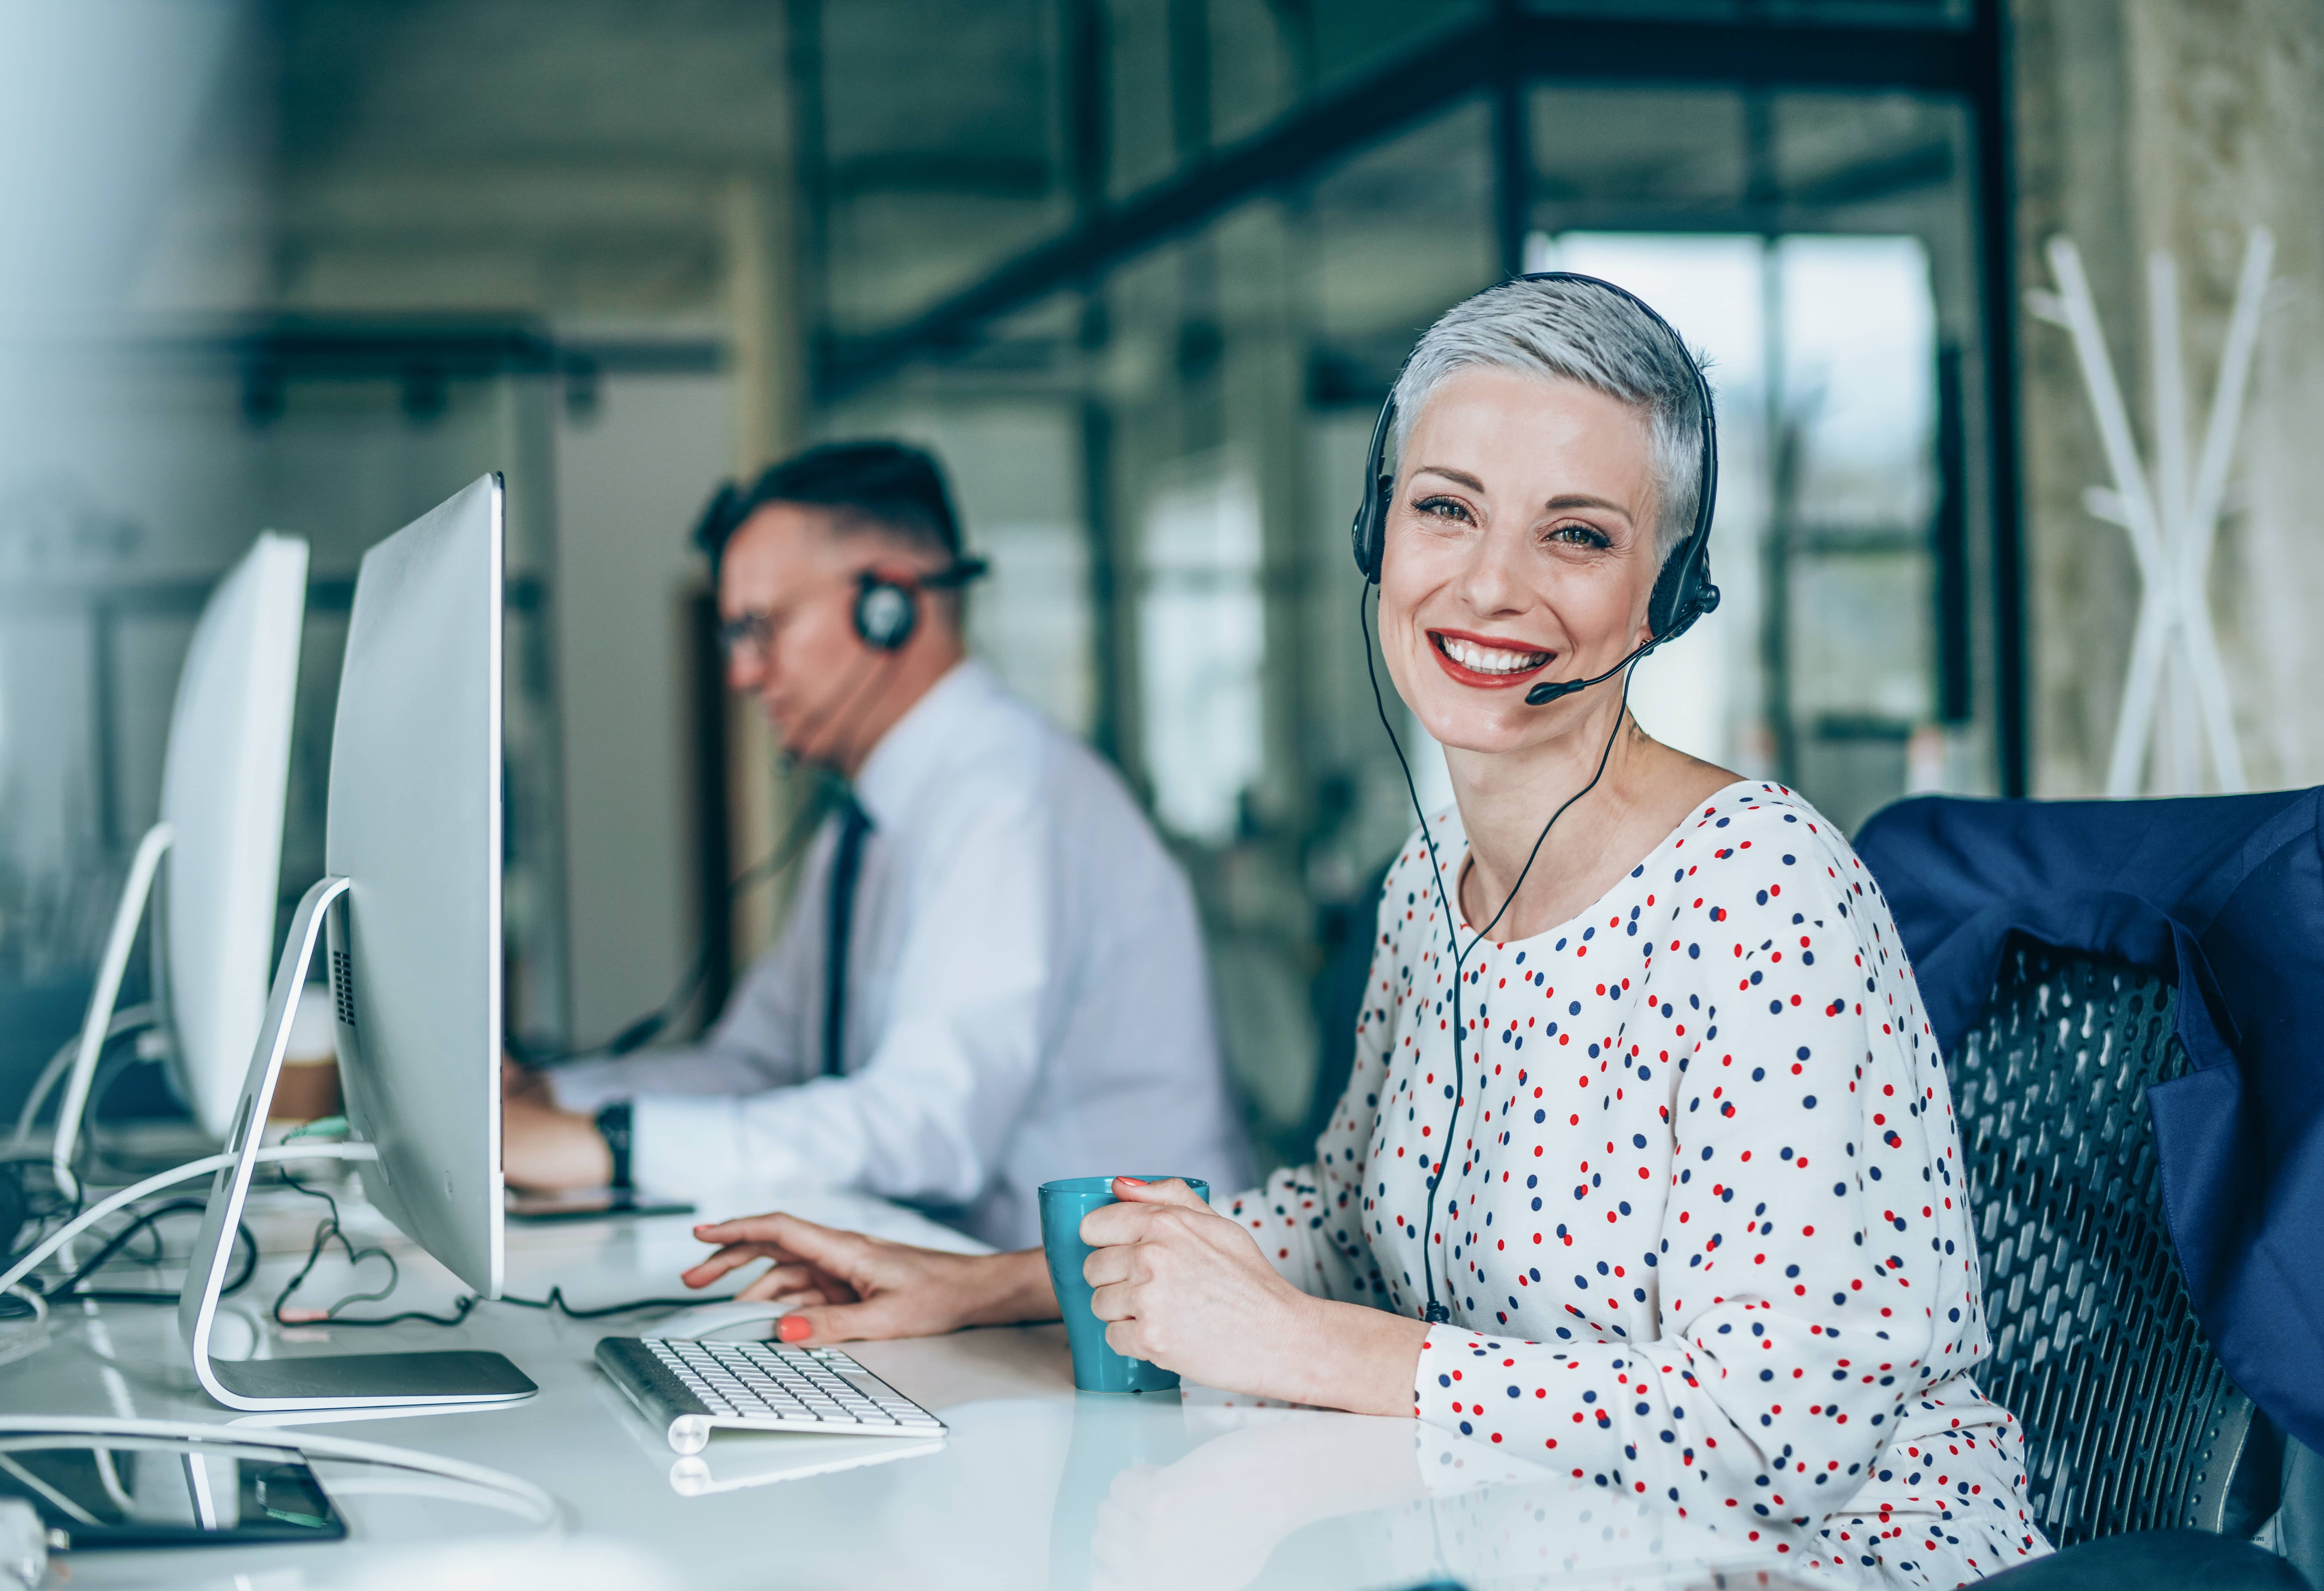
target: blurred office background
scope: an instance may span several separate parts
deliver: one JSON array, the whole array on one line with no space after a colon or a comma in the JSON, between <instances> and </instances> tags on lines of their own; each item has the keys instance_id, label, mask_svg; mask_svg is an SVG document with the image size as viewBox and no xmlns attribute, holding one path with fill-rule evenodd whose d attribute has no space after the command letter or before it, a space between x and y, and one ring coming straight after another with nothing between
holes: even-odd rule
<instances>
[{"instance_id":1,"label":"blurred office background","mask_svg":"<svg viewBox=\"0 0 2324 1591\"><path fill-rule=\"evenodd\" d=\"M2198 393L2218 356L2247 227L2274 229L2278 273L2210 587L2246 763L2261 786L2324 779L2324 700L2307 689L2324 581L2324 14L2306 0L0 0L0 1108L76 1022L126 856L153 815L176 665L208 587L262 527L306 535L316 549L282 890L290 902L319 871L330 709L353 575L364 549L488 467L509 476L508 903L512 1026L549 1048L597 1043L666 995L706 941L715 965L689 1030L771 933L781 890L726 900L798 799L752 713L722 695L689 523L715 484L821 437L899 434L939 451L992 578L971 603L975 645L1019 690L1121 765L1187 865L1204 908L1226 1045L1268 1152L1294 1154L1339 1036L1319 1031L1335 950L1369 934L1368 885L1413 819L1366 683L1346 535L1371 418L1413 337L1450 303L1511 272L1563 266L1615 277L1657 303L1712 360L1725 460L1712 560L1727 603L1637 681L1646 727L1697 754L1796 785L1845 828L1907 791L2084 794L2101 786L2136 609L2138 578L2123 534L2085 510L2103 462L2066 338L2024 312L2053 234L2079 243L2135 410L2158 362L2144 300L2149 249L2177 257Z\"/></svg>"}]
</instances>

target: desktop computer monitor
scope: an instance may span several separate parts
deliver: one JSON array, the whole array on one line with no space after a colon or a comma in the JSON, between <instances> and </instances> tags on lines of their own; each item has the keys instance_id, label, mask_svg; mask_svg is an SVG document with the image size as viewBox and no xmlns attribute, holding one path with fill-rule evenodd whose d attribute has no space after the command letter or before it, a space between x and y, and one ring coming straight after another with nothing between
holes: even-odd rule
<instances>
[{"instance_id":1,"label":"desktop computer monitor","mask_svg":"<svg viewBox=\"0 0 2324 1591\"><path fill-rule=\"evenodd\" d=\"M379 1151L359 1173L372 1203L484 1298L500 1293L504 1253L499 1077L503 1046L502 900L502 487L488 476L369 551L359 573L337 701L328 786L326 873L349 881L328 915L329 967L349 1133Z\"/></svg>"},{"instance_id":2,"label":"desktop computer monitor","mask_svg":"<svg viewBox=\"0 0 2324 1591\"><path fill-rule=\"evenodd\" d=\"M264 533L214 597L189 649L175 701L161 792L161 816L173 837L161 898L157 984L170 1035L171 1064L186 1103L208 1133L224 1135L265 1012L268 966L275 947L281 846L309 552L302 539Z\"/></svg>"},{"instance_id":3,"label":"desktop computer monitor","mask_svg":"<svg viewBox=\"0 0 2324 1591\"><path fill-rule=\"evenodd\" d=\"M209 596L191 639L180 676L164 756L159 820L139 846L119 902L58 1116L51 1155L61 1187L77 1187L71 1168L102 1046L115 1028L118 988L152 891L161 889L154 952L157 1018L178 1089L202 1127L214 1137L226 1133L266 1010L268 963L274 946L281 852L309 556L304 540L264 532Z\"/></svg>"},{"instance_id":4,"label":"desktop computer monitor","mask_svg":"<svg viewBox=\"0 0 2324 1591\"><path fill-rule=\"evenodd\" d=\"M511 1401L535 1387L501 1355L474 1352L313 1355L235 1363L212 1360L208 1337L300 988L325 927L350 1136L373 1151L360 1172L366 1194L394 1224L484 1298L500 1293L503 1256L499 1071L502 1050L502 725L503 483L489 475L370 550L359 569L336 715L329 784L325 877L308 892L293 921L227 1136L235 1162L217 1174L179 1312L200 1384L227 1407L269 1410Z\"/></svg>"}]
</instances>

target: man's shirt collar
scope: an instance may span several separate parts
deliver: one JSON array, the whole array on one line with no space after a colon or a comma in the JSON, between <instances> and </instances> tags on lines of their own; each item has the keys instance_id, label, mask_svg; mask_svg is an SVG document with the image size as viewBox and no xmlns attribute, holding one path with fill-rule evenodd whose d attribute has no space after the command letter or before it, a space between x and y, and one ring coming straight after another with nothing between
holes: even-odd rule
<instances>
[{"instance_id":1,"label":"man's shirt collar","mask_svg":"<svg viewBox=\"0 0 2324 1591\"><path fill-rule=\"evenodd\" d=\"M853 782L853 794L878 828L890 827L915 801L923 788L938 777L964 733L970 733L967 721L1000 688L987 665L967 657L939 679L878 742Z\"/></svg>"}]
</instances>

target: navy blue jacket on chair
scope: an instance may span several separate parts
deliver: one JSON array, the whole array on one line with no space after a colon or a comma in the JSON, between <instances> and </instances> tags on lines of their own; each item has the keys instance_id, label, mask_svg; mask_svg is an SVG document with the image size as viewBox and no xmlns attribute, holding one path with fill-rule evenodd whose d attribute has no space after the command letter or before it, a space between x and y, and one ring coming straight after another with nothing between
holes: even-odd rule
<instances>
[{"instance_id":1,"label":"navy blue jacket on chair","mask_svg":"<svg viewBox=\"0 0 2324 1591\"><path fill-rule=\"evenodd\" d=\"M2324 1449L2324 788L2246 796L2158 800L2045 802L1923 798L1890 806L1868 821L1855 844L1890 903L1939 1041L1949 1055L1979 1019L2013 930L2052 946L2125 960L2176 981L2176 1030L2193 1063L2188 1074L2149 1089L2167 1221L2201 1327L2237 1384L2273 1420L2311 1448Z\"/></svg>"}]
</instances>

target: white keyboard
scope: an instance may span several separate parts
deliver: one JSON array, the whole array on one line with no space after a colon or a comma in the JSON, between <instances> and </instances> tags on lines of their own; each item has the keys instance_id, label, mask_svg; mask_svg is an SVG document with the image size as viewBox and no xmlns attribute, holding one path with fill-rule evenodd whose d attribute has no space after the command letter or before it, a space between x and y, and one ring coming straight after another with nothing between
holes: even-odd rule
<instances>
[{"instance_id":1,"label":"white keyboard","mask_svg":"<svg viewBox=\"0 0 2324 1591\"><path fill-rule=\"evenodd\" d=\"M683 1455L701 1452L714 1429L903 1437L942 1435L943 1422L836 1349L796 1347L768 1341L735 1342L605 1337L595 1346L598 1364L649 1420L665 1429L671 1449Z\"/></svg>"}]
</instances>

